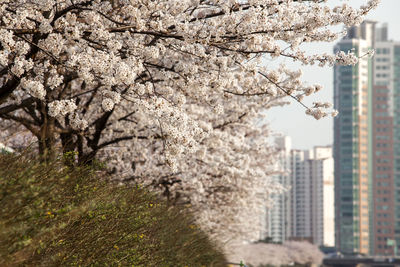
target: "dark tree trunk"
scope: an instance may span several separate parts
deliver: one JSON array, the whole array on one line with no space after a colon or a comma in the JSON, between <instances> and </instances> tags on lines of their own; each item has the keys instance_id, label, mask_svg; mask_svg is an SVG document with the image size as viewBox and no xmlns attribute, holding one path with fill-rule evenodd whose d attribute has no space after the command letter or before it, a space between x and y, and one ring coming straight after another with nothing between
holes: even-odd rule
<instances>
[{"instance_id":1,"label":"dark tree trunk","mask_svg":"<svg viewBox=\"0 0 400 267\"><path fill-rule=\"evenodd\" d=\"M62 150L64 154L65 153L69 152L74 151L76 146L74 140L73 135L70 133L63 133L61 134L60 135L61 142L62 146Z\"/></svg>"},{"instance_id":2,"label":"dark tree trunk","mask_svg":"<svg viewBox=\"0 0 400 267\"><path fill-rule=\"evenodd\" d=\"M48 161L53 159L55 155L55 145L56 141L55 136L55 129L54 125L55 119L53 118L48 118L46 117L40 129L40 134L38 138L39 140L39 154L42 160L44 161Z\"/></svg>"},{"instance_id":3,"label":"dark tree trunk","mask_svg":"<svg viewBox=\"0 0 400 267\"><path fill-rule=\"evenodd\" d=\"M96 154L97 154L98 150L93 150L87 153L79 154L78 161L80 165L90 165L94 162Z\"/></svg>"},{"instance_id":4,"label":"dark tree trunk","mask_svg":"<svg viewBox=\"0 0 400 267\"><path fill-rule=\"evenodd\" d=\"M61 133L60 136L62 146L62 150L64 157L64 164L68 166L73 167L75 164L75 155L76 151L75 150L76 144L74 141L74 137L72 133Z\"/></svg>"}]
</instances>

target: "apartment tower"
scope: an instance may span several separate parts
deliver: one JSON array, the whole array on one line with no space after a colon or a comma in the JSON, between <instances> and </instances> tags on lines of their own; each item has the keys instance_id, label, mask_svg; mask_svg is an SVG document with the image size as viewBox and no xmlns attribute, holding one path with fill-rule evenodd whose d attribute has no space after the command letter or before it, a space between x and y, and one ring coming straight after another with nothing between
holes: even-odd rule
<instances>
[{"instance_id":1,"label":"apartment tower","mask_svg":"<svg viewBox=\"0 0 400 267\"><path fill-rule=\"evenodd\" d=\"M332 247L335 245L334 238L334 202L333 167L332 148L329 146L317 146L310 150L292 150L291 153L291 198L291 226L290 239L301 240L303 239L319 246Z\"/></svg>"},{"instance_id":2,"label":"apartment tower","mask_svg":"<svg viewBox=\"0 0 400 267\"><path fill-rule=\"evenodd\" d=\"M374 63L373 76L374 74L373 107L373 133L373 146L374 150L373 157L373 193L374 205L373 228L374 232L370 250L376 255L394 255L395 251L394 246L400 246L400 42L388 41L387 24L381 27L376 29L376 37ZM388 239L396 241L391 246L388 246Z\"/></svg>"},{"instance_id":3,"label":"apartment tower","mask_svg":"<svg viewBox=\"0 0 400 267\"><path fill-rule=\"evenodd\" d=\"M266 224L267 230L264 236L271 238L275 242L284 242L290 237L290 228L291 216L290 209L291 195L288 191L281 194L272 195L273 205L267 209ZM291 151L291 139L287 136L282 136L275 139L275 144L279 151L277 159L277 167L283 174L273 176L274 181L278 182L286 188L290 188L291 184L291 177L290 173L291 159L290 155Z\"/></svg>"},{"instance_id":4,"label":"apartment tower","mask_svg":"<svg viewBox=\"0 0 400 267\"><path fill-rule=\"evenodd\" d=\"M334 119L334 148L335 170L335 220L336 247L343 253L361 253L368 254L370 244L369 233L371 227L370 223L371 189L372 167L371 163L372 157L371 141L372 115L371 104L373 79L372 75L373 63L370 58L363 56L368 50L373 48L375 35L374 31L375 23L367 21L359 27L350 28L346 37L341 40L334 48L335 52L342 51L348 52L352 51L360 57L359 63L354 66L334 66L334 106L341 114Z\"/></svg>"},{"instance_id":5,"label":"apartment tower","mask_svg":"<svg viewBox=\"0 0 400 267\"><path fill-rule=\"evenodd\" d=\"M376 23L367 20L360 26L349 29L348 35L335 46L335 51L346 51L352 50L360 57L360 62L354 66L334 66L334 104L340 115L335 118L334 125L335 190L335 218L336 246L343 253L360 253L374 255L394 255L394 245L400 244L400 79L400 43L387 40L387 25L376 28ZM372 59L364 56L369 49L375 49L375 55Z\"/></svg>"},{"instance_id":6,"label":"apartment tower","mask_svg":"<svg viewBox=\"0 0 400 267\"><path fill-rule=\"evenodd\" d=\"M275 196L275 203L268 212L268 229L267 234L273 241L278 242L289 240L306 240L319 246L334 247L334 209L333 166L332 149L330 146L324 147L315 147L311 150L301 150L291 149L291 142L289 137L285 136L276 138L276 144L280 151L280 155L279 160L281 169L286 172L274 178L287 187L288 191L283 194Z\"/></svg>"}]
</instances>

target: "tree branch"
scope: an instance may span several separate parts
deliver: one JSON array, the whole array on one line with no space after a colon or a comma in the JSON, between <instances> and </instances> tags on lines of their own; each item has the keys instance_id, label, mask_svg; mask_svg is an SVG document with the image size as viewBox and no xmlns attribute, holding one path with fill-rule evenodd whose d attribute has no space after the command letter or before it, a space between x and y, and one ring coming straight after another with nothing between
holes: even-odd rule
<instances>
[{"instance_id":1,"label":"tree branch","mask_svg":"<svg viewBox=\"0 0 400 267\"><path fill-rule=\"evenodd\" d=\"M21 104L13 104L0 108L0 115L9 113L14 111L28 106L35 102L35 98L34 100L33 96L22 101Z\"/></svg>"}]
</instances>

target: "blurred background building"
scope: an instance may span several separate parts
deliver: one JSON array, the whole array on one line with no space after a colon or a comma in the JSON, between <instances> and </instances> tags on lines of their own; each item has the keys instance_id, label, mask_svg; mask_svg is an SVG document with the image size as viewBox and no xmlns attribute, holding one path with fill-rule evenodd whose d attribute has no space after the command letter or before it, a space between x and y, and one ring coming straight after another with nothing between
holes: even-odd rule
<instances>
[{"instance_id":1,"label":"blurred background building","mask_svg":"<svg viewBox=\"0 0 400 267\"><path fill-rule=\"evenodd\" d=\"M290 235L291 218L290 209L290 194L287 192L272 196L273 204L267 209L266 224L266 228L265 237L269 237L274 242L284 242ZM277 168L281 170L282 174L274 176L273 179L289 189L291 185L291 177L290 173L291 167L291 140L289 136L284 136L274 139L279 152L277 163Z\"/></svg>"},{"instance_id":2,"label":"blurred background building","mask_svg":"<svg viewBox=\"0 0 400 267\"><path fill-rule=\"evenodd\" d=\"M266 235L271 238L273 242L282 242L286 240L307 240L316 245L334 247L334 208L333 161L331 147L316 147L311 150L299 150L291 149L291 142L290 137L286 136L276 138L276 145L280 150L279 163L284 174L275 177L275 179L285 185L289 190L285 193L280 195L274 196L274 203L268 211L267 218L267 230Z\"/></svg>"}]
</instances>

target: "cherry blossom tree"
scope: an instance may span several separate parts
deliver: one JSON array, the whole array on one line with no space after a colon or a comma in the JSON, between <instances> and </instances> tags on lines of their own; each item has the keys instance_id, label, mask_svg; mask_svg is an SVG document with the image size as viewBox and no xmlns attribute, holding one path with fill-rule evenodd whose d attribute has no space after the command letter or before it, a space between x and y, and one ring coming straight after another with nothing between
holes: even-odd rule
<instances>
[{"instance_id":1,"label":"cherry blossom tree","mask_svg":"<svg viewBox=\"0 0 400 267\"><path fill-rule=\"evenodd\" d=\"M356 64L358 59L353 53L323 54L307 54L302 48L302 43L334 41L345 32L332 32L331 26L340 25L350 26L361 23L365 15L378 4L379 0L371 0L356 10L345 3L330 9L323 0L130 0L0 0L0 127L4 130L2 135L9 135L10 129L23 128L38 140L38 152L46 159L58 145L64 152L77 151L79 163L87 163L96 158L106 159L116 175L123 181L150 185L161 190L168 199L186 204L196 211L206 230L227 240L233 239L234 232L249 239L259 223L259 219L251 219L246 225L242 221L256 212L268 198L268 192L281 189L268 178L274 171L272 165L274 150L266 141L267 131L254 123L261 118L260 111L285 103L289 96L305 107L306 113L318 119L330 115L337 115L329 103L319 102L310 107L303 104L302 99L322 89L320 85L309 85L302 83L300 70L292 70L282 65L271 70L262 64L263 59L287 58L308 65Z\"/></svg>"},{"instance_id":2,"label":"cherry blossom tree","mask_svg":"<svg viewBox=\"0 0 400 267\"><path fill-rule=\"evenodd\" d=\"M288 241L282 244L271 244L259 243L242 245L233 247L228 255L230 261L235 262L243 261L247 264L251 264L253 266L264 266L268 265L273 266L284 266L298 264L306 266L321 266L324 255L317 246L308 242L292 241Z\"/></svg>"}]
</instances>

